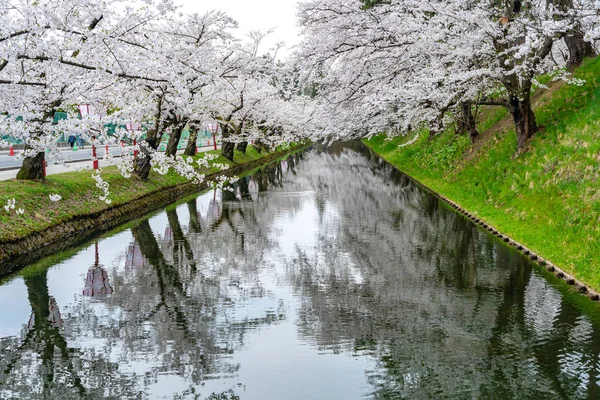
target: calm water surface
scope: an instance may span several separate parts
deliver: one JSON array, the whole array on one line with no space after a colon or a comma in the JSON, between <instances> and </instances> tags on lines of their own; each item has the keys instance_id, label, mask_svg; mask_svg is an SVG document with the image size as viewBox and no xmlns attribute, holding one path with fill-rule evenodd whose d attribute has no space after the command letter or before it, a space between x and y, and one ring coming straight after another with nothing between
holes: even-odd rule
<instances>
[{"instance_id":1,"label":"calm water surface","mask_svg":"<svg viewBox=\"0 0 600 400\"><path fill-rule=\"evenodd\" d=\"M83 247L29 267L0 286L0 399L130 399L393 399L398 398L419 399L560 399L599 398L600 309L423 191L357 143L309 151L267 167L220 193L211 191Z\"/></svg>"}]
</instances>

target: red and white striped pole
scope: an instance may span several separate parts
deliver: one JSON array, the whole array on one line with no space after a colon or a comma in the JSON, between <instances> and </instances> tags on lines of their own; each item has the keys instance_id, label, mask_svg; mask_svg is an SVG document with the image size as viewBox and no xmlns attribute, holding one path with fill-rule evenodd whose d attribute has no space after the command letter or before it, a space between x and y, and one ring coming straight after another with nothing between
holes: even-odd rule
<instances>
[{"instance_id":1,"label":"red and white striped pole","mask_svg":"<svg viewBox=\"0 0 600 400\"><path fill-rule=\"evenodd\" d=\"M92 136L92 142L93 140L92 147L92 153L93 165L93 169L96 170L99 168L99 165L97 157L95 142L96 137L94 136Z\"/></svg>"},{"instance_id":2,"label":"red and white striped pole","mask_svg":"<svg viewBox=\"0 0 600 400\"><path fill-rule=\"evenodd\" d=\"M14 156L15 152L14 151L13 145L11 143L9 153L10 156Z\"/></svg>"}]
</instances>

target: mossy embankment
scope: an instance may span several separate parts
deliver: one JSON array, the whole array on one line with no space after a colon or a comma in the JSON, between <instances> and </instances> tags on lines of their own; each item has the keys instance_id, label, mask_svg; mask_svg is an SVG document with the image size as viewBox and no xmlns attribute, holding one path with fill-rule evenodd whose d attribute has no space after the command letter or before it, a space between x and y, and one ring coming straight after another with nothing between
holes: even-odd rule
<instances>
[{"instance_id":1,"label":"mossy embankment","mask_svg":"<svg viewBox=\"0 0 600 400\"><path fill-rule=\"evenodd\" d=\"M548 89L539 91L533 99L538 123L541 127L522 154L515 156L516 138L512 121L503 109L488 109L482 112L478 128L482 135L472 148L467 137L447 132L429 141L424 133L412 144L399 147L411 138L398 138L388 140L382 135L364 142L371 148L399 169L435 191L458 204L476 217L487 222L504 234L521 243L596 290L600 290L600 57L586 60L574 73L574 77L586 80L582 86L555 83Z\"/></svg>"},{"instance_id":2,"label":"mossy embankment","mask_svg":"<svg viewBox=\"0 0 600 400\"><path fill-rule=\"evenodd\" d=\"M0 207L0 275L7 273L40 257L70 246L93 235L98 234L172 203L182 197L203 190L219 175L237 175L277 159L304 146L299 145L276 151L259 153L250 145L245 153L235 151L234 163L220 156L210 162L211 167L200 171L207 176L202 184L194 184L172 171L163 176L153 171L146 183L134 178L124 178L114 167L106 168L102 174L103 179L110 184L110 206L100 200L101 191L92 177L92 171L72 172L48 176L46 182L8 180L0 182L0 206L6 205L9 200L15 198L17 208L24 208L24 214L19 215L13 210L7 212ZM58 194L63 198L55 203L50 200L50 194ZM225 164L229 166L227 170L220 172L214 164ZM194 157L204 157L206 153L201 153Z\"/></svg>"}]
</instances>

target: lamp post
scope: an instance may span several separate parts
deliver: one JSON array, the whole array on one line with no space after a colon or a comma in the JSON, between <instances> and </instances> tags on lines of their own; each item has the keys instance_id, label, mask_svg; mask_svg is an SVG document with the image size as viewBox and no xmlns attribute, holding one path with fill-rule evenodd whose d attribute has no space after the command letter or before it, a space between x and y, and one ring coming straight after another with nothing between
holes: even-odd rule
<instances>
[{"instance_id":1,"label":"lamp post","mask_svg":"<svg viewBox=\"0 0 600 400\"><path fill-rule=\"evenodd\" d=\"M96 135L92 136L92 153L93 169L96 170L99 168L95 143ZM77 107L79 108L80 117L87 116L91 114L91 111L90 104L81 104Z\"/></svg>"},{"instance_id":2,"label":"lamp post","mask_svg":"<svg viewBox=\"0 0 600 400\"><path fill-rule=\"evenodd\" d=\"M216 136L218 132L219 127L217 123L213 123L215 124L210 124L209 123L208 128L212 134L213 142L214 146L214 150L217 150L217 147Z\"/></svg>"}]
</instances>

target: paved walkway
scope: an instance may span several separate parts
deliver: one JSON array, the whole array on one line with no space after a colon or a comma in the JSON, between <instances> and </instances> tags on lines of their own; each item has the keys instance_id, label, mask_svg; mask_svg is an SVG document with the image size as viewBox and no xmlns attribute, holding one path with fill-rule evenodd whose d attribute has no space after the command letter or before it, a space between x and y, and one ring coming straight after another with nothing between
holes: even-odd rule
<instances>
[{"instance_id":1,"label":"paved walkway","mask_svg":"<svg viewBox=\"0 0 600 400\"><path fill-rule=\"evenodd\" d=\"M91 155L90 151L89 159L82 161L72 162L68 164L64 165L61 164L57 165L48 165L47 170L47 175L59 174L60 173L76 171L76 167L89 169L91 170L92 166ZM12 169L8 170L0 171L0 180L7 180L15 178L20 167L16 166ZM199 152L206 152L214 149L214 146L199 148ZM99 162L101 168L106 165L104 161L100 157ZM0 158L8 157L10 156L0 156ZM183 149L178 151L183 153ZM82 150L86 151L87 149Z\"/></svg>"}]
</instances>

